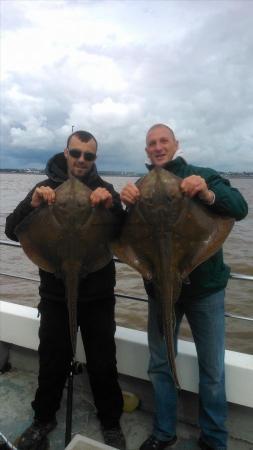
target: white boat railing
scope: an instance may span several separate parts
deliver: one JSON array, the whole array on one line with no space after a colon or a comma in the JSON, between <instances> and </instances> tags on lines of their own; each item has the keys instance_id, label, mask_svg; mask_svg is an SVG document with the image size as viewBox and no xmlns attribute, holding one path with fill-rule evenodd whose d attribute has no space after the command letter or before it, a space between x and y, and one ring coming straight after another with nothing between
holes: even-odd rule
<instances>
[{"instance_id":1,"label":"white boat railing","mask_svg":"<svg viewBox=\"0 0 253 450\"><path fill-rule=\"evenodd\" d=\"M26 349L37 351L39 343L38 333L39 327L39 320L36 308L34 308L0 300L0 341L12 346L18 349ZM147 332L138 330L130 329L125 327L117 326L115 335L115 339L117 351L117 366L120 374L129 376L148 381L148 371L149 356ZM253 369L253 355L226 350L225 355L226 388L227 400L232 403L253 408L253 393L252 389ZM197 393L199 388L198 364L195 346L193 342L185 341L179 338L178 345L178 352L176 362L179 379L182 390ZM81 363L85 363L86 359L82 343L81 334L79 329L78 333L76 359Z\"/></svg>"}]
</instances>

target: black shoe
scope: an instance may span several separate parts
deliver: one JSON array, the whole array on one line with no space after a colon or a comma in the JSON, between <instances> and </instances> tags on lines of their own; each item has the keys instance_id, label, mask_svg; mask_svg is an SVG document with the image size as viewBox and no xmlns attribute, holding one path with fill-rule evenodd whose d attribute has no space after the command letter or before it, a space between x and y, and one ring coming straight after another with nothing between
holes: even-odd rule
<instances>
[{"instance_id":1,"label":"black shoe","mask_svg":"<svg viewBox=\"0 0 253 450\"><path fill-rule=\"evenodd\" d=\"M126 443L125 438L120 426L119 427L115 427L108 429L107 429L103 427L101 428L105 444L112 447L122 450L126 450Z\"/></svg>"},{"instance_id":2,"label":"black shoe","mask_svg":"<svg viewBox=\"0 0 253 450\"><path fill-rule=\"evenodd\" d=\"M167 447L171 446L176 443L177 439L177 436L172 437L169 441L162 441L156 438L156 437L152 435L145 441L144 441L139 450L162 450L166 448Z\"/></svg>"},{"instance_id":3,"label":"black shoe","mask_svg":"<svg viewBox=\"0 0 253 450\"><path fill-rule=\"evenodd\" d=\"M199 448L202 450L214 450L214 448L212 447L204 441L203 440L202 438L199 438L198 443Z\"/></svg>"},{"instance_id":4,"label":"black shoe","mask_svg":"<svg viewBox=\"0 0 253 450\"><path fill-rule=\"evenodd\" d=\"M50 432L56 427L57 423L55 419L49 422L42 422L36 419L35 419L33 423L29 426L15 442L18 447L18 450L46 450L49 446L48 440L46 437L49 432Z\"/></svg>"}]
</instances>

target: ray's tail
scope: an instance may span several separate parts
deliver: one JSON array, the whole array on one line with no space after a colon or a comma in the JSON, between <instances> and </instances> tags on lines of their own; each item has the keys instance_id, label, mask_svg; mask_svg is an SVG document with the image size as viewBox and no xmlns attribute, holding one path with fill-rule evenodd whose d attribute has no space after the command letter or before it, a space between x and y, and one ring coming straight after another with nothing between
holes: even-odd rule
<instances>
[{"instance_id":1,"label":"ray's tail","mask_svg":"<svg viewBox=\"0 0 253 450\"><path fill-rule=\"evenodd\" d=\"M64 266L66 297L68 310L69 320L69 328L70 338L73 355L74 358L76 350L77 332L77 304L78 292L79 280L80 264L69 264L68 267Z\"/></svg>"},{"instance_id":2,"label":"ray's tail","mask_svg":"<svg viewBox=\"0 0 253 450\"><path fill-rule=\"evenodd\" d=\"M174 335L176 322L174 306L175 300L178 296L178 288L179 290L177 275L173 270L173 261L171 261L171 254L167 239L165 243L161 238L159 248L159 268L158 283L162 305L163 323L163 328L167 350L168 360L171 370L172 377L177 388L180 389L180 385L178 379L175 360Z\"/></svg>"}]
</instances>

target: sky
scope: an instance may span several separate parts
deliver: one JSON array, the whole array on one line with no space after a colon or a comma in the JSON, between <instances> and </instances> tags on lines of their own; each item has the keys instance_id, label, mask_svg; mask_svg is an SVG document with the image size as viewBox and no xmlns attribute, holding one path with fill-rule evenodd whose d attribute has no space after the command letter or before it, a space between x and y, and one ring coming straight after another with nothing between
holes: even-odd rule
<instances>
[{"instance_id":1,"label":"sky","mask_svg":"<svg viewBox=\"0 0 253 450\"><path fill-rule=\"evenodd\" d=\"M1 49L0 163L0 168L44 168L48 158L64 149L68 135L79 129L89 130L99 142L97 165L100 170L145 171L145 134L154 123L165 123L173 129L188 162L224 171L253 171L253 0L42 0L1 0Z\"/></svg>"}]
</instances>

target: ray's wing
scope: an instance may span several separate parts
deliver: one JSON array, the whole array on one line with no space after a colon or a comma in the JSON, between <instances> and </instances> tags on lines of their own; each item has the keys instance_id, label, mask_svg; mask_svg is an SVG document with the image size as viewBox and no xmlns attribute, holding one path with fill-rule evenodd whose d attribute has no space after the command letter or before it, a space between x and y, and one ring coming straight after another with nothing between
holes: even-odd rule
<instances>
[{"instance_id":1,"label":"ray's wing","mask_svg":"<svg viewBox=\"0 0 253 450\"><path fill-rule=\"evenodd\" d=\"M129 208L128 215L122 229L119 239L113 241L112 248L115 255L123 262L129 265L140 273L143 277L143 278L148 280L152 278L152 255L154 251L154 242L151 230L149 225L140 213L138 205L137 204Z\"/></svg>"},{"instance_id":2,"label":"ray's wing","mask_svg":"<svg viewBox=\"0 0 253 450\"><path fill-rule=\"evenodd\" d=\"M54 273L58 271L60 262L59 259L57 249L62 241L61 228L54 216L51 206L43 205L43 206L35 210L24 219L16 228L15 232L19 240L24 251L31 261L43 270Z\"/></svg>"},{"instance_id":3,"label":"ray's wing","mask_svg":"<svg viewBox=\"0 0 253 450\"><path fill-rule=\"evenodd\" d=\"M176 256L177 262L182 278L184 278L196 268L200 264L207 260L219 250L233 227L234 219L225 216L223 217L211 212L208 208L196 201L185 197L183 207L180 215L173 228L173 254Z\"/></svg>"}]
</instances>

